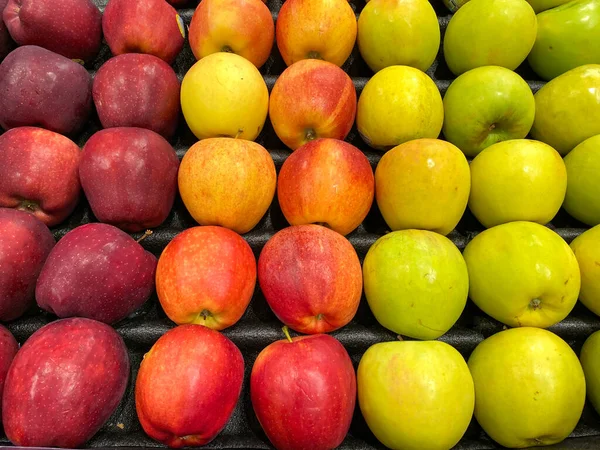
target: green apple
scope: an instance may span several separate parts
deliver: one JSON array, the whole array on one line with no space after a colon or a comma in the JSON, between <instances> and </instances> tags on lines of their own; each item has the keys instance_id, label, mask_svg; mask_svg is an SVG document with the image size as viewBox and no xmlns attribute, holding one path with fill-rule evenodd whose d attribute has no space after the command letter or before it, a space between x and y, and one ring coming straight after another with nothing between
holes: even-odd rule
<instances>
[{"instance_id":1,"label":"green apple","mask_svg":"<svg viewBox=\"0 0 600 450\"><path fill-rule=\"evenodd\" d=\"M589 64L571 70L555 78L542 87L534 96L536 103L536 113L531 135L535 139L547 143L564 156L581 142L595 135L600 134L600 73L600 64Z\"/></svg>"},{"instance_id":2,"label":"green apple","mask_svg":"<svg viewBox=\"0 0 600 450\"><path fill-rule=\"evenodd\" d=\"M362 57L372 70L376 72L386 67L394 65L406 65L425 71L431 66L438 52L440 44L440 28L436 13L428 0L372 0L364 8L360 14L358 22L358 46Z\"/></svg>"},{"instance_id":3,"label":"green apple","mask_svg":"<svg viewBox=\"0 0 600 450\"><path fill-rule=\"evenodd\" d=\"M358 399L361 411L370 429L383 444L391 449L414 450L448 450L459 442L471 421L475 401L473 381L466 363L461 354L449 345L438 341L405 341L374 344L366 351L359 364L357 374Z\"/></svg>"},{"instance_id":4,"label":"green apple","mask_svg":"<svg viewBox=\"0 0 600 450\"><path fill-rule=\"evenodd\" d=\"M390 233L380 238L371 246L364 260L363 272L365 295L372 312L381 325L401 335L419 339L436 339L448 331L459 318L466 304L469 286L467 268L459 249L447 238L434 232L419 230L403 230Z\"/></svg>"},{"instance_id":5,"label":"green apple","mask_svg":"<svg viewBox=\"0 0 600 450\"><path fill-rule=\"evenodd\" d=\"M477 346L468 361L475 387L475 417L486 433L503 447L520 448L555 444L565 439L574 429L581 415L585 401L586 385L583 371L576 355L566 342L548 330L525 327L502 331L486 339Z\"/></svg>"},{"instance_id":6,"label":"green apple","mask_svg":"<svg viewBox=\"0 0 600 450\"><path fill-rule=\"evenodd\" d=\"M572 241L570 245L577 259L579 265L581 276L581 287L579 296L579 300L590 310L595 314L600 316L600 262L598 261L600 253L600 224L586 231Z\"/></svg>"},{"instance_id":7,"label":"green apple","mask_svg":"<svg viewBox=\"0 0 600 450\"><path fill-rule=\"evenodd\" d=\"M567 171L563 160L558 152L548 145L538 141L522 139L514 139L495 144L487 148L474 158L470 166L471 176L471 188L469 202L469 208L478 220L487 228L504 223L515 221L531 221L544 225L552 220L562 205L567 187Z\"/></svg>"},{"instance_id":8,"label":"green apple","mask_svg":"<svg viewBox=\"0 0 600 450\"><path fill-rule=\"evenodd\" d=\"M570 1L571 0L527 0L533 8L536 13L537 14L541 12L549 9L554 8Z\"/></svg>"},{"instance_id":9,"label":"green apple","mask_svg":"<svg viewBox=\"0 0 600 450\"><path fill-rule=\"evenodd\" d=\"M576 258L568 244L555 232L541 225L530 222L510 222L485 230L468 243L463 253L468 268L470 287L469 296L478 307L487 314L509 326L531 326L546 328L564 319L575 305L580 289L580 272Z\"/></svg>"},{"instance_id":10,"label":"green apple","mask_svg":"<svg viewBox=\"0 0 600 450\"><path fill-rule=\"evenodd\" d=\"M580 357L580 361L585 375L588 398L596 411L600 414L600 331L596 331L587 338L581 350Z\"/></svg>"},{"instance_id":11,"label":"green apple","mask_svg":"<svg viewBox=\"0 0 600 450\"><path fill-rule=\"evenodd\" d=\"M495 66L484 66L467 71L454 80L447 90L444 97L444 116L443 133L446 139L458 147L468 156L475 156L485 148L495 143L511 139L521 139L526 137L532 126L535 114L535 101L531 90L528 85L519 75L503 67Z\"/></svg>"},{"instance_id":12,"label":"green apple","mask_svg":"<svg viewBox=\"0 0 600 450\"><path fill-rule=\"evenodd\" d=\"M600 171L600 134L585 140L574 148L564 159L567 171L567 190L563 208L573 217L591 226L600 225L600 179L598 175Z\"/></svg>"},{"instance_id":13,"label":"green apple","mask_svg":"<svg viewBox=\"0 0 600 450\"><path fill-rule=\"evenodd\" d=\"M531 6L524 0L471 0L460 8L452 17L448 25L444 39L444 54L447 65L454 74L458 75L477 67L492 65L505 67L511 70L515 69L524 61L534 44L536 35L536 16Z\"/></svg>"},{"instance_id":14,"label":"green apple","mask_svg":"<svg viewBox=\"0 0 600 450\"><path fill-rule=\"evenodd\" d=\"M600 0L575 0L544 12L537 15L538 27L536 41L528 57L529 65L539 76L546 80L550 80L574 68L587 64L600 63Z\"/></svg>"}]
</instances>

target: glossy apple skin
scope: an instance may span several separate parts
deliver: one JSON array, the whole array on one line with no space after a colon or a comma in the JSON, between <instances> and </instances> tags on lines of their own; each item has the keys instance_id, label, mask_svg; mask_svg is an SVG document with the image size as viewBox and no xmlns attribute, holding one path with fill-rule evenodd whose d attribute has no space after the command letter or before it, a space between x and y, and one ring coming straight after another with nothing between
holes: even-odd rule
<instances>
[{"instance_id":1,"label":"glossy apple skin","mask_svg":"<svg viewBox=\"0 0 600 450\"><path fill-rule=\"evenodd\" d=\"M0 418L2 413L1 400L4 389L5 380L10 366L19 348L18 343L8 329L0 325Z\"/></svg>"},{"instance_id":2,"label":"glossy apple skin","mask_svg":"<svg viewBox=\"0 0 600 450\"><path fill-rule=\"evenodd\" d=\"M5 383L3 401L3 422L6 434L12 443L19 446L77 448L90 439L110 417L120 402L126 389L130 368L129 358L122 338L108 325L88 319L75 318L54 321L35 332L20 349L9 370Z\"/></svg>"},{"instance_id":3,"label":"glossy apple skin","mask_svg":"<svg viewBox=\"0 0 600 450\"><path fill-rule=\"evenodd\" d=\"M295 337L291 341L281 340L268 345L258 356L252 370L250 382L251 399L254 410L263 429L274 446L279 450L324 449L333 449L340 445L348 432L353 415L356 399L356 378L351 359L341 343L328 334Z\"/></svg>"},{"instance_id":4,"label":"glossy apple skin","mask_svg":"<svg viewBox=\"0 0 600 450\"><path fill-rule=\"evenodd\" d=\"M36 283L40 272L47 257L55 244L54 236L43 223L28 213L9 208L0 208L0 321L9 321L19 317L33 304Z\"/></svg>"},{"instance_id":5,"label":"glossy apple skin","mask_svg":"<svg viewBox=\"0 0 600 450\"><path fill-rule=\"evenodd\" d=\"M136 408L139 420L145 432L152 438L173 448L188 446L200 446L209 443L226 425L240 396L244 372L244 361L241 353L234 343L220 333L200 325L189 324L176 327L164 334L144 357L137 377L135 389Z\"/></svg>"},{"instance_id":6,"label":"glossy apple skin","mask_svg":"<svg viewBox=\"0 0 600 450\"><path fill-rule=\"evenodd\" d=\"M362 292L362 271L358 257L350 242L338 233L319 225L300 225L286 228L275 234L264 247L260 255L258 265L258 276L261 289L269 305L277 317L285 324L296 331L308 334L326 333L335 330L349 323L356 313Z\"/></svg>"},{"instance_id":7,"label":"glossy apple skin","mask_svg":"<svg viewBox=\"0 0 600 450\"><path fill-rule=\"evenodd\" d=\"M163 137L147 129L119 127L102 130L94 134L87 142L83 149L79 171L82 186L94 214L100 221L114 225L126 231L135 232L156 227L165 221L171 210L177 190L177 177L179 161L173 148Z\"/></svg>"},{"instance_id":8,"label":"glossy apple skin","mask_svg":"<svg viewBox=\"0 0 600 450\"><path fill-rule=\"evenodd\" d=\"M6 56L10 51L14 48L15 44L11 37L9 32L7 28L2 19L2 12L9 0L0 0L0 63Z\"/></svg>"},{"instance_id":9,"label":"glossy apple skin","mask_svg":"<svg viewBox=\"0 0 600 450\"><path fill-rule=\"evenodd\" d=\"M37 46L24 46L16 49L9 54L0 65L0 126L6 130L23 126L39 126L63 134L73 134L80 130L86 122L92 109L92 78L83 66L62 56Z\"/></svg>"},{"instance_id":10,"label":"glossy apple skin","mask_svg":"<svg viewBox=\"0 0 600 450\"><path fill-rule=\"evenodd\" d=\"M80 157L80 149L74 142L59 134L41 128L29 127L19 127L0 135L0 207L16 208L31 213L48 226L53 226L63 221L74 209L78 201L81 189L79 181L78 168Z\"/></svg>"},{"instance_id":11,"label":"glossy apple skin","mask_svg":"<svg viewBox=\"0 0 600 450\"><path fill-rule=\"evenodd\" d=\"M107 5L102 20L102 26L106 42L114 55L119 55L125 53L145 53L154 55L171 64L182 49L185 38L185 30L183 22L175 9L164 0L147 0L141 1L119 0L110 0Z\"/></svg>"},{"instance_id":12,"label":"glossy apple skin","mask_svg":"<svg viewBox=\"0 0 600 450\"><path fill-rule=\"evenodd\" d=\"M88 0L9 0L3 14L4 21L13 39L20 45L37 45L62 55L70 59L88 61L94 58L99 51L102 39L102 14L92 1Z\"/></svg>"},{"instance_id":13,"label":"glossy apple skin","mask_svg":"<svg viewBox=\"0 0 600 450\"><path fill-rule=\"evenodd\" d=\"M159 58L152 55L130 53L117 56L108 60L98 71L94 79L92 92L95 106L100 120L104 128L118 127L137 127L149 129L168 139L174 134L178 123L180 108L180 84L174 71L168 64Z\"/></svg>"},{"instance_id":14,"label":"glossy apple skin","mask_svg":"<svg viewBox=\"0 0 600 450\"><path fill-rule=\"evenodd\" d=\"M234 324L242 317L252 297L256 281L256 262L250 246L240 235L228 229L215 226L203 226L190 228L176 236L166 247L159 259L156 276L156 287L159 300L167 316L177 324L191 323L204 325L212 329L221 330Z\"/></svg>"}]
</instances>

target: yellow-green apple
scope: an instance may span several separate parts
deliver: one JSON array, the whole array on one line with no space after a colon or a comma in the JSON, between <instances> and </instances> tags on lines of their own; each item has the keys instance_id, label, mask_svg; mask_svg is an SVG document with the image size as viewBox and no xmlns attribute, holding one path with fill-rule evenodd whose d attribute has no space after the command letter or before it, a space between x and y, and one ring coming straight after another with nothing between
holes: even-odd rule
<instances>
[{"instance_id":1,"label":"yellow-green apple","mask_svg":"<svg viewBox=\"0 0 600 450\"><path fill-rule=\"evenodd\" d=\"M465 156L457 147L445 141L434 139L416 139L400 145L384 154L375 170L376 200L384 219L392 231L412 228L430 230L446 236L457 225L467 206L470 188L470 180L469 165Z\"/></svg>"},{"instance_id":2,"label":"yellow-green apple","mask_svg":"<svg viewBox=\"0 0 600 450\"><path fill-rule=\"evenodd\" d=\"M600 170L600 134L585 140L575 147L564 159L567 172L567 189L563 207L573 217L591 226L600 225L600 181L597 176Z\"/></svg>"},{"instance_id":3,"label":"yellow-green apple","mask_svg":"<svg viewBox=\"0 0 600 450\"><path fill-rule=\"evenodd\" d=\"M11 364L19 348L19 344L9 330L3 326L0 325L0 399L1 401L4 388L5 380ZM2 411L2 405L0 400L0 418Z\"/></svg>"},{"instance_id":4,"label":"yellow-green apple","mask_svg":"<svg viewBox=\"0 0 600 450\"><path fill-rule=\"evenodd\" d=\"M179 193L187 209L195 220L202 225L216 225L228 228L242 234L253 229L267 211L274 197L276 186L276 169L272 158L265 148L255 142L230 138L210 138L198 142L188 149L182 161L178 176Z\"/></svg>"},{"instance_id":5,"label":"yellow-green apple","mask_svg":"<svg viewBox=\"0 0 600 450\"><path fill-rule=\"evenodd\" d=\"M370 347L361 358L357 371L358 399L361 411L371 431L387 448L409 450L447 450L455 446L463 436L473 416L474 402L474 385L466 363L460 353L448 344L437 341L381 342Z\"/></svg>"},{"instance_id":6,"label":"yellow-green apple","mask_svg":"<svg viewBox=\"0 0 600 450\"><path fill-rule=\"evenodd\" d=\"M34 302L34 296L37 279L46 259L55 243L52 233L43 223L30 214L12 209L0 208L0 321L9 321L20 317Z\"/></svg>"},{"instance_id":7,"label":"yellow-green apple","mask_svg":"<svg viewBox=\"0 0 600 450\"><path fill-rule=\"evenodd\" d=\"M127 387L130 369L130 364L126 346L118 333L107 324L84 318L72 318L54 321L37 330L25 343L18 352L11 365L5 381L3 397L2 420L7 437L15 446L78 448L88 441L108 420L119 404Z\"/></svg>"},{"instance_id":8,"label":"yellow-green apple","mask_svg":"<svg viewBox=\"0 0 600 450\"><path fill-rule=\"evenodd\" d=\"M288 227L276 233L265 245L260 255L258 263L258 276L261 289L269 305L277 317L286 325L298 332L309 334L325 333L341 328L352 320L358 308L362 291L362 275L360 263L356 252L348 240L338 233L322 226L313 224Z\"/></svg>"},{"instance_id":9,"label":"yellow-green apple","mask_svg":"<svg viewBox=\"0 0 600 450\"><path fill-rule=\"evenodd\" d=\"M345 236L359 226L370 210L374 195L374 178L371 166L367 158L359 149L348 143L334 139L317 139L301 146L287 158L281 168L277 185L278 201L286 220L292 225L301 225L313 223L322 224Z\"/></svg>"},{"instance_id":10,"label":"yellow-green apple","mask_svg":"<svg viewBox=\"0 0 600 450\"><path fill-rule=\"evenodd\" d=\"M597 44L600 40L600 0L574 0L543 12L537 15L538 30L535 43L528 57L529 64L540 77L546 80L550 80L574 68L587 64L600 63L600 48Z\"/></svg>"},{"instance_id":11,"label":"yellow-green apple","mask_svg":"<svg viewBox=\"0 0 600 450\"><path fill-rule=\"evenodd\" d=\"M600 121L596 119L600 114L600 64L589 64L571 70L555 78L542 87L535 95L536 107L536 113L531 135L535 139L546 143L553 147L563 156L585 140L600 133Z\"/></svg>"},{"instance_id":12,"label":"yellow-green apple","mask_svg":"<svg viewBox=\"0 0 600 450\"><path fill-rule=\"evenodd\" d=\"M355 407L356 395L356 379L352 362L346 350L341 343L331 336L324 334L296 337L292 339L284 328L287 338L270 344L259 354L252 369L250 381L250 393L253 408L261 425L270 441L278 450L331 449L338 447L344 439L349 429Z\"/></svg>"},{"instance_id":13,"label":"yellow-green apple","mask_svg":"<svg viewBox=\"0 0 600 450\"><path fill-rule=\"evenodd\" d=\"M267 60L271 52L274 40L274 22L270 10L262 0L204 0L199 3L192 17L188 33L191 48L194 55L198 60L208 55L218 52L228 52L235 53L247 59L257 67L261 67Z\"/></svg>"},{"instance_id":14,"label":"yellow-green apple","mask_svg":"<svg viewBox=\"0 0 600 450\"><path fill-rule=\"evenodd\" d=\"M300 60L313 58L327 61L341 67L349 56L355 44L357 32L357 22L355 14L347 0L291 0L284 2L278 14L276 24L276 41L281 55L288 66Z\"/></svg>"},{"instance_id":15,"label":"yellow-green apple","mask_svg":"<svg viewBox=\"0 0 600 450\"><path fill-rule=\"evenodd\" d=\"M444 113L443 102L439 91L432 79L420 70L406 66L390 66L376 73L366 84L360 96L357 109L356 124L360 135L367 144L375 149L386 150L410 140L421 138L437 138L442 128Z\"/></svg>"},{"instance_id":16,"label":"yellow-green apple","mask_svg":"<svg viewBox=\"0 0 600 450\"><path fill-rule=\"evenodd\" d=\"M165 248L159 259L156 274L156 288L159 300L167 316L177 324L200 324L213 329L220 330L235 324L243 315L252 297L256 281L256 262L251 248L243 238L230 229L214 226L202 226L190 228L176 236Z\"/></svg>"},{"instance_id":17,"label":"yellow-green apple","mask_svg":"<svg viewBox=\"0 0 600 450\"><path fill-rule=\"evenodd\" d=\"M137 414L143 429L150 437L173 448L201 446L210 442L226 425L235 407L241 392L244 373L244 361L240 350L226 337L220 333L200 325L189 324L176 327L159 338L142 360L135 385L135 398Z\"/></svg>"},{"instance_id":18,"label":"yellow-green apple","mask_svg":"<svg viewBox=\"0 0 600 450\"><path fill-rule=\"evenodd\" d=\"M596 411L600 411L600 331L596 331L587 338L582 347L580 355L580 360L585 376L587 396Z\"/></svg>"},{"instance_id":19,"label":"yellow-green apple","mask_svg":"<svg viewBox=\"0 0 600 450\"><path fill-rule=\"evenodd\" d=\"M181 85L181 104L186 123L199 140L214 137L231 137L252 140L256 139L265 122L269 105L269 93L263 77L255 66L243 57L232 53L218 52L207 56L194 64L186 74Z\"/></svg>"},{"instance_id":20,"label":"yellow-green apple","mask_svg":"<svg viewBox=\"0 0 600 450\"><path fill-rule=\"evenodd\" d=\"M600 316L600 263L598 263L598 256L600 253L600 224L584 232L572 241L570 245L578 262L581 278L581 287L579 295L579 301L595 314Z\"/></svg>"},{"instance_id":21,"label":"yellow-green apple","mask_svg":"<svg viewBox=\"0 0 600 450\"><path fill-rule=\"evenodd\" d=\"M34 127L20 127L8 131L0 136L0 207L16 208L31 213L48 226L56 225L68 217L74 209L78 201L81 189L79 180L78 169L80 158L80 149L76 144L66 137L48 130Z\"/></svg>"},{"instance_id":22,"label":"yellow-green apple","mask_svg":"<svg viewBox=\"0 0 600 450\"><path fill-rule=\"evenodd\" d=\"M511 327L526 327L531 326L546 328L559 322L567 316L576 303L580 288L580 273L576 257L566 242L555 232L537 223L518 221L495 226L479 234L468 243L463 253L468 269L470 286L469 296L483 312Z\"/></svg>"},{"instance_id":23,"label":"yellow-green apple","mask_svg":"<svg viewBox=\"0 0 600 450\"><path fill-rule=\"evenodd\" d=\"M478 345L467 362L475 384L475 417L486 433L503 447L520 448L549 445L561 442L573 431L581 415L584 406L586 389L584 373L576 355L566 342L548 330L525 327L502 331L486 339Z\"/></svg>"},{"instance_id":24,"label":"yellow-green apple","mask_svg":"<svg viewBox=\"0 0 600 450\"><path fill-rule=\"evenodd\" d=\"M459 75L467 71L478 67L491 65L504 67L511 70L516 69L526 58L533 46L535 41L537 28L535 11L526 0L472 0L465 4L452 16L445 33L443 45L445 60L449 68L455 75Z\"/></svg>"},{"instance_id":25,"label":"yellow-green apple","mask_svg":"<svg viewBox=\"0 0 600 450\"><path fill-rule=\"evenodd\" d=\"M427 0L372 0L364 8L360 14L358 22L358 45L361 56L372 70L376 72L386 67L394 65L406 65L425 71L431 66L438 52L440 44L440 28L435 10Z\"/></svg>"},{"instance_id":26,"label":"yellow-green apple","mask_svg":"<svg viewBox=\"0 0 600 450\"><path fill-rule=\"evenodd\" d=\"M306 59L293 64L284 71L275 83L270 96L269 116L276 134L286 146L294 150L309 141L318 138L326 138L345 139L354 123L357 108L356 91L351 79L343 70L331 63L315 59Z\"/></svg>"},{"instance_id":27,"label":"yellow-green apple","mask_svg":"<svg viewBox=\"0 0 600 450\"><path fill-rule=\"evenodd\" d=\"M468 156L474 157L485 148L495 143L511 139L522 139L526 137L532 126L535 114L535 102L533 94L527 83L517 74L501 66L484 66L467 71L452 82L444 95L444 116L443 133L445 138L459 148Z\"/></svg>"},{"instance_id":28,"label":"yellow-green apple","mask_svg":"<svg viewBox=\"0 0 600 450\"><path fill-rule=\"evenodd\" d=\"M458 248L446 237L434 232L421 230L402 230L389 233L377 240L368 251L363 264L363 275L365 295L371 310L380 324L398 334L418 339L437 339L449 330L459 318L466 304L469 285L468 274L466 264Z\"/></svg>"},{"instance_id":29,"label":"yellow-green apple","mask_svg":"<svg viewBox=\"0 0 600 450\"><path fill-rule=\"evenodd\" d=\"M548 145L538 141L522 139L514 139L494 144L479 153L470 164L471 180L471 188L468 206L477 219L487 228L504 223L515 221L531 221L544 225L552 220L563 203L567 186L567 171L563 160L558 152Z\"/></svg>"},{"instance_id":30,"label":"yellow-green apple","mask_svg":"<svg viewBox=\"0 0 600 450\"><path fill-rule=\"evenodd\" d=\"M2 18L2 13L5 7L9 0L0 0L0 62L8 55L13 48L14 48L15 44L11 37L9 32Z\"/></svg>"}]
</instances>

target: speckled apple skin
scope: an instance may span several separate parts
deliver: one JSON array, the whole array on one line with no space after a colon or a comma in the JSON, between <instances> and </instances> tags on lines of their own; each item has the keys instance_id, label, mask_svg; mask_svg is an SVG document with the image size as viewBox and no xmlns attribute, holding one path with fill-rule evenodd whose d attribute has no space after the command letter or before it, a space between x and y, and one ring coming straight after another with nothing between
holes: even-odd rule
<instances>
[{"instance_id":1,"label":"speckled apple skin","mask_svg":"<svg viewBox=\"0 0 600 450\"><path fill-rule=\"evenodd\" d=\"M3 394L5 381L9 368L19 348L18 343L8 329L1 325L0 326L0 418L2 410L1 399Z\"/></svg>"}]
</instances>

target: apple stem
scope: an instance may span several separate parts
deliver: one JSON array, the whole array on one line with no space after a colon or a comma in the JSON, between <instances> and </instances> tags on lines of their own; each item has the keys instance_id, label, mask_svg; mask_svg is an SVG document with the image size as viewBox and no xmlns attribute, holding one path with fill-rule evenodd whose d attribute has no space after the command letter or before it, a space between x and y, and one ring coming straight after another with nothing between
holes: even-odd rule
<instances>
[{"instance_id":1,"label":"apple stem","mask_svg":"<svg viewBox=\"0 0 600 450\"><path fill-rule=\"evenodd\" d=\"M399 341L403 341L403 339L401 335L397 335L397 340Z\"/></svg>"},{"instance_id":2,"label":"apple stem","mask_svg":"<svg viewBox=\"0 0 600 450\"><path fill-rule=\"evenodd\" d=\"M149 236L153 233L152 230L146 230L142 236L138 239L135 241L139 243L143 240Z\"/></svg>"},{"instance_id":3,"label":"apple stem","mask_svg":"<svg viewBox=\"0 0 600 450\"><path fill-rule=\"evenodd\" d=\"M243 129L238 129L238 130L235 136L234 135L234 139L238 139L241 134L243 133Z\"/></svg>"},{"instance_id":4,"label":"apple stem","mask_svg":"<svg viewBox=\"0 0 600 450\"><path fill-rule=\"evenodd\" d=\"M293 342L289 332L289 330L287 326L283 326L282 330L284 334L288 341L288 342L292 343Z\"/></svg>"}]
</instances>

